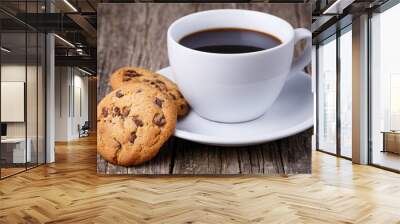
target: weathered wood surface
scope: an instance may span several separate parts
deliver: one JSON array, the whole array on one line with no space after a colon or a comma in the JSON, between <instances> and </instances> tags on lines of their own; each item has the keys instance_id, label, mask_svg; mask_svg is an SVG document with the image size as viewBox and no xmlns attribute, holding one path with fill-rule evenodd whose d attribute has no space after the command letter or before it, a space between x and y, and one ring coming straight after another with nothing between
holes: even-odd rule
<instances>
[{"instance_id":1,"label":"weathered wood surface","mask_svg":"<svg viewBox=\"0 0 400 224\"><path fill-rule=\"evenodd\" d=\"M100 4L98 10L98 101L104 97L110 90L108 83L109 74L120 67L129 65L143 67L155 71L168 65L166 42L166 32L169 25L175 20L185 15L198 11L220 8L237 8L257 10L272 13L285 19L295 27L301 27L310 28L311 22L311 6L306 4L224 3L201 3L197 4L179 3L162 4L152 3L138 3L134 4ZM122 174L145 175L149 174L164 175L168 174L187 175L199 174L204 175L246 174L255 175L268 175L306 173L311 173L311 140L312 130L311 129L284 139L255 146L228 148L204 145L176 138L171 138L156 157L147 163L140 166L126 168L109 164L97 155L98 166L97 170L99 174Z\"/></svg>"}]
</instances>

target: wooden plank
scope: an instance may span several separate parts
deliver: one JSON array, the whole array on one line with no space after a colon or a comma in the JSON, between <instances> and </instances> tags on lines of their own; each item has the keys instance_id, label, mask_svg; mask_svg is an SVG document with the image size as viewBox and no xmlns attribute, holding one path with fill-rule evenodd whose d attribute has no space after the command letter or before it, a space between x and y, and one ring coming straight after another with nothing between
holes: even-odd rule
<instances>
[{"instance_id":1,"label":"wooden plank","mask_svg":"<svg viewBox=\"0 0 400 224\"><path fill-rule=\"evenodd\" d=\"M235 148L229 147L225 147L207 146L184 140L177 140L176 151L176 156L174 160L174 166L172 174L187 174L210 175L215 174L219 175L236 174L251 174L255 175L274 174L283 174L284 170L279 151L281 150L276 142L269 143L250 147L239 147Z\"/></svg>"},{"instance_id":2,"label":"wooden plank","mask_svg":"<svg viewBox=\"0 0 400 224\"><path fill-rule=\"evenodd\" d=\"M280 153L281 149L279 146L278 141L275 141L270 143L262 145L263 148L267 148L267 150L263 150L264 165L263 170L264 168L264 174L285 174L282 160L281 155Z\"/></svg>"},{"instance_id":3,"label":"wooden plank","mask_svg":"<svg viewBox=\"0 0 400 224\"><path fill-rule=\"evenodd\" d=\"M106 175L107 174L127 174L127 168L122 166L118 166L110 163L107 163Z\"/></svg>"},{"instance_id":4,"label":"wooden plank","mask_svg":"<svg viewBox=\"0 0 400 224\"><path fill-rule=\"evenodd\" d=\"M179 139L177 140L176 151L175 164L173 172L175 174L197 174L201 173L206 174L208 171L208 156L207 151L208 153L208 149L199 144L184 140ZM199 158L203 158L200 161ZM182 160L179 162L177 161Z\"/></svg>"},{"instance_id":5,"label":"wooden plank","mask_svg":"<svg viewBox=\"0 0 400 224\"><path fill-rule=\"evenodd\" d=\"M254 174L260 174L264 173L264 165L263 150L262 145L259 146L255 146L250 150L249 150L251 169L251 173Z\"/></svg>"},{"instance_id":6,"label":"wooden plank","mask_svg":"<svg viewBox=\"0 0 400 224\"><path fill-rule=\"evenodd\" d=\"M225 148L227 149L221 149L219 150L220 154L221 168L221 173L224 174L240 174L239 158L237 150L233 150L229 148Z\"/></svg>"},{"instance_id":7,"label":"wooden plank","mask_svg":"<svg viewBox=\"0 0 400 224\"><path fill-rule=\"evenodd\" d=\"M281 150L280 150L285 172L287 174L307 173L311 173L311 141L312 129L305 130L306 131L290 137L279 141L280 146Z\"/></svg>"},{"instance_id":8,"label":"wooden plank","mask_svg":"<svg viewBox=\"0 0 400 224\"><path fill-rule=\"evenodd\" d=\"M206 151L208 155L208 166L207 173L205 173L209 175L216 174L227 174L222 172L223 171L222 168L221 151L227 150L220 147L209 146L205 146L203 145L202 147L197 149L198 150L206 149ZM196 159L199 160L201 160L201 158Z\"/></svg>"},{"instance_id":9,"label":"wooden plank","mask_svg":"<svg viewBox=\"0 0 400 224\"><path fill-rule=\"evenodd\" d=\"M163 4L151 3L147 4L141 3L134 4L100 4L98 8L98 100L104 97L110 90L108 83L109 74L120 67L131 65L143 67L155 71L168 65L168 60L166 46L166 30L171 23L184 15L203 10L223 8L234 8L249 9L273 13L288 21L295 27L301 27L310 28L311 24L310 16L312 7L300 4L230 3L215 3L211 4L201 3L183 3ZM214 174L245 174L262 175L309 172L311 168L311 134L307 132L292 137L256 146L227 148L221 147L208 146L180 139L173 138L165 145L156 158L143 165L128 168L111 165L98 157L98 172L112 174L175 174L180 175L185 174L190 175L201 174L205 175ZM302 46L296 46L296 52L300 50Z\"/></svg>"},{"instance_id":10,"label":"wooden plank","mask_svg":"<svg viewBox=\"0 0 400 224\"><path fill-rule=\"evenodd\" d=\"M252 173L250 157L249 149L247 148L237 148L238 155L238 159L240 170L240 174L250 174Z\"/></svg>"},{"instance_id":11,"label":"wooden plank","mask_svg":"<svg viewBox=\"0 0 400 224\"><path fill-rule=\"evenodd\" d=\"M106 174L107 167L107 163L98 153L97 156L97 173L100 174Z\"/></svg>"},{"instance_id":12,"label":"wooden plank","mask_svg":"<svg viewBox=\"0 0 400 224\"><path fill-rule=\"evenodd\" d=\"M154 158L147 162L141 165L129 167L127 169L127 174L144 175L149 174L153 174L166 175L170 173L170 169L172 158L174 148L173 146L174 142L174 138L172 138L167 142L166 142L159 152Z\"/></svg>"}]
</instances>

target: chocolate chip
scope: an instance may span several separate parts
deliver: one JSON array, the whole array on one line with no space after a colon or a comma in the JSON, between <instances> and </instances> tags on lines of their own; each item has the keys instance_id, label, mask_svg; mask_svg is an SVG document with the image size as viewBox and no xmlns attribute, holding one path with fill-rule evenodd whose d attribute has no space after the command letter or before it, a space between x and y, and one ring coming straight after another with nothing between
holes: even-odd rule
<instances>
[{"instance_id":1,"label":"chocolate chip","mask_svg":"<svg viewBox=\"0 0 400 224\"><path fill-rule=\"evenodd\" d=\"M118 90L115 95L116 95L116 97L120 98L124 96L124 95L121 90Z\"/></svg>"},{"instance_id":2,"label":"chocolate chip","mask_svg":"<svg viewBox=\"0 0 400 224\"><path fill-rule=\"evenodd\" d=\"M161 91L164 91L166 88L159 85L153 82L149 83L154 87Z\"/></svg>"},{"instance_id":3,"label":"chocolate chip","mask_svg":"<svg viewBox=\"0 0 400 224\"><path fill-rule=\"evenodd\" d=\"M134 116L133 119L134 123L139 127L142 127L143 125L142 119L141 121L138 117L139 116Z\"/></svg>"},{"instance_id":4,"label":"chocolate chip","mask_svg":"<svg viewBox=\"0 0 400 224\"><path fill-rule=\"evenodd\" d=\"M127 70L124 72L124 76L126 77L130 77L131 78L140 76L142 75L138 73L134 70Z\"/></svg>"},{"instance_id":5,"label":"chocolate chip","mask_svg":"<svg viewBox=\"0 0 400 224\"><path fill-rule=\"evenodd\" d=\"M124 118L128 116L130 112L130 108L126 106L124 106L122 110L122 115Z\"/></svg>"},{"instance_id":6,"label":"chocolate chip","mask_svg":"<svg viewBox=\"0 0 400 224\"><path fill-rule=\"evenodd\" d=\"M133 144L134 143L137 136L136 137L136 132L131 132L129 140L129 142Z\"/></svg>"},{"instance_id":7,"label":"chocolate chip","mask_svg":"<svg viewBox=\"0 0 400 224\"><path fill-rule=\"evenodd\" d=\"M163 114L157 113L156 113L153 119L153 123L158 126L160 127L164 125L166 122L166 120Z\"/></svg>"},{"instance_id":8,"label":"chocolate chip","mask_svg":"<svg viewBox=\"0 0 400 224\"><path fill-rule=\"evenodd\" d=\"M167 90L165 83L157 79L156 80L152 80L150 83L151 85L162 91Z\"/></svg>"},{"instance_id":9,"label":"chocolate chip","mask_svg":"<svg viewBox=\"0 0 400 224\"><path fill-rule=\"evenodd\" d=\"M108 116L108 112L109 112L107 107L103 107L102 112L103 117L107 117Z\"/></svg>"},{"instance_id":10,"label":"chocolate chip","mask_svg":"<svg viewBox=\"0 0 400 224\"><path fill-rule=\"evenodd\" d=\"M142 89L140 89L135 92L138 93L142 92Z\"/></svg>"},{"instance_id":11,"label":"chocolate chip","mask_svg":"<svg viewBox=\"0 0 400 224\"><path fill-rule=\"evenodd\" d=\"M115 107L114 110L113 116L115 117L116 116L121 116L121 111L119 107Z\"/></svg>"},{"instance_id":12,"label":"chocolate chip","mask_svg":"<svg viewBox=\"0 0 400 224\"><path fill-rule=\"evenodd\" d=\"M156 97L155 101L154 102L155 104L161 108L162 108L163 100L160 99Z\"/></svg>"},{"instance_id":13,"label":"chocolate chip","mask_svg":"<svg viewBox=\"0 0 400 224\"><path fill-rule=\"evenodd\" d=\"M157 79L154 81L160 84L164 85L166 84L162 81Z\"/></svg>"},{"instance_id":14,"label":"chocolate chip","mask_svg":"<svg viewBox=\"0 0 400 224\"><path fill-rule=\"evenodd\" d=\"M140 127L144 126L143 125L143 122L140 120L135 120L135 124Z\"/></svg>"},{"instance_id":15,"label":"chocolate chip","mask_svg":"<svg viewBox=\"0 0 400 224\"><path fill-rule=\"evenodd\" d=\"M125 82L130 81L132 79L129 77L123 77L122 81Z\"/></svg>"},{"instance_id":16,"label":"chocolate chip","mask_svg":"<svg viewBox=\"0 0 400 224\"><path fill-rule=\"evenodd\" d=\"M175 95L171 93L168 94L174 99L172 100L176 100L177 99Z\"/></svg>"}]
</instances>

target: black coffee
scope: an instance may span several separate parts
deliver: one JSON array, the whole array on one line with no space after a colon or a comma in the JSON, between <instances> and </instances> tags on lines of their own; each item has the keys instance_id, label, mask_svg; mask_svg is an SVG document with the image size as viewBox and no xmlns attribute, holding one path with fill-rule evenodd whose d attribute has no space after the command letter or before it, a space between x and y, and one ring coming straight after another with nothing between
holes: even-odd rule
<instances>
[{"instance_id":1,"label":"black coffee","mask_svg":"<svg viewBox=\"0 0 400 224\"><path fill-rule=\"evenodd\" d=\"M220 28L218 29L212 29L196 32L188 35L182 38L179 42L182 45L192 49L205 52L227 54L242 53L246 53L259 51L275 47L282 43L278 38L270 34L252 30L236 28Z\"/></svg>"}]
</instances>

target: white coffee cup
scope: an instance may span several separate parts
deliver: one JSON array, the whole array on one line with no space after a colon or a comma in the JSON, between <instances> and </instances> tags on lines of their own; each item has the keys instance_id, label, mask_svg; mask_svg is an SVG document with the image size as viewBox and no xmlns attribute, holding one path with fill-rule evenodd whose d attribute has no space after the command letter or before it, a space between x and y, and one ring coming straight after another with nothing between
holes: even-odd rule
<instances>
[{"instance_id":1,"label":"white coffee cup","mask_svg":"<svg viewBox=\"0 0 400 224\"><path fill-rule=\"evenodd\" d=\"M213 121L230 123L247 121L255 119L264 114L277 98L287 79L310 63L311 57L311 32L303 28L294 29L289 23L278 17L269 14L256 11L232 9L203 11L185 16L177 20L170 25L167 36L169 61L174 73L174 78L180 90L191 106L194 111L202 117ZM215 28L241 28L264 32L279 38L283 42L275 47L264 50L248 53L226 54L204 52L188 48L178 43L182 38L192 33ZM293 60L294 48L295 44L304 38L308 43L304 51L297 59Z\"/></svg>"}]
</instances>

